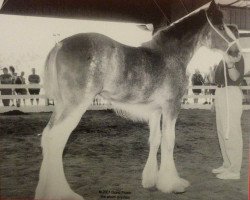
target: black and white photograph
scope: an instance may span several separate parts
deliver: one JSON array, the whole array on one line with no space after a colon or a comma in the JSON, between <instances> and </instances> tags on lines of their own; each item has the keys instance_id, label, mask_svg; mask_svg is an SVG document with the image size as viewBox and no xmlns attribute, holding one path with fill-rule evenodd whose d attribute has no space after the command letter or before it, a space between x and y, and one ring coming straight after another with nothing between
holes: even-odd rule
<instances>
[{"instance_id":1,"label":"black and white photograph","mask_svg":"<svg viewBox=\"0 0 250 200\"><path fill-rule=\"evenodd\" d=\"M250 86L250 0L57 0L0 0L0 200L186 200L249 200L249 182Z\"/></svg>"}]
</instances>

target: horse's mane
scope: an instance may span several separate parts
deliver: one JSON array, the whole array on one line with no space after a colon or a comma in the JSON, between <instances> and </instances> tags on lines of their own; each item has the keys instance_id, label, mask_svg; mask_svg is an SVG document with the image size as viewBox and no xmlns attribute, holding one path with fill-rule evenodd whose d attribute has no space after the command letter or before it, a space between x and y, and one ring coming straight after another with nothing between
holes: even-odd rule
<instances>
[{"instance_id":1,"label":"horse's mane","mask_svg":"<svg viewBox=\"0 0 250 200\"><path fill-rule=\"evenodd\" d=\"M178 30L178 29L182 29L181 31L185 30L191 27L195 27L197 25L193 22L196 20L199 21L203 18L199 18L198 16L204 15L206 11L207 13L208 12L207 14L211 16L213 16L211 20L213 23L214 24L218 24L222 23L223 15L221 11L219 10L213 11L211 14L208 10L207 12L207 7L209 4L207 4L181 18L178 20L167 26L164 26L160 28L155 32L154 36L163 31L165 33Z\"/></svg>"},{"instance_id":2,"label":"horse's mane","mask_svg":"<svg viewBox=\"0 0 250 200\"><path fill-rule=\"evenodd\" d=\"M167 43L166 47L167 46L170 46L173 42L177 42L176 41L175 39L180 40L183 36L184 35L195 35L195 32L198 32L198 29L200 29L202 23L205 24L206 20L201 21L203 18L204 20L205 12L203 9L199 9L180 19L168 26L164 26L158 29L154 35L153 36L152 40L148 42L142 44L144 47L157 49L159 45L161 47L163 43Z\"/></svg>"},{"instance_id":3,"label":"horse's mane","mask_svg":"<svg viewBox=\"0 0 250 200\"><path fill-rule=\"evenodd\" d=\"M181 18L176 21L175 21L169 25L168 26L164 26L158 29L155 33L155 35L161 31L169 31L177 26L179 25L177 24L183 23L188 19L191 17L196 15L202 11L204 10L198 9L200 10L196 10L195 12L188 13L190 14L184 16L184 17Z\"/></svg>"}]
</instances>

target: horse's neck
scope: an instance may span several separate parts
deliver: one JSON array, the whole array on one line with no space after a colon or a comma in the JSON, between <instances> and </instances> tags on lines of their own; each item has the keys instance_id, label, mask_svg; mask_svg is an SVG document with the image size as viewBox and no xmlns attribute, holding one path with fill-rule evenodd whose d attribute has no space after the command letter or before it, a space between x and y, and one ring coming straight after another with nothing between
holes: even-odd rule
<instances>
[{"instance_id":1,"label":"horse's neck","mask_svg":"<svg viewBox=\"0 0 250 200\"><path fill-rule=\"evenodd\" d=\"M206 26L206 22L204 18L202 13L198 13L200 14L196 16L192 16L190 20L181 22L174 27L170 28L170 30L164 29L157 32L151 41L144 44L145 46L156 49L161 49L164 55L176 57L181 61L183 67L186 69L188 64L193 56L197 50L201 45L201 41L203 41L205 32L207 31Z\"/></svg>"},{"instance_id":2,"label":"horse's neck","mask_svg":"<svg viewBox=\"0 0 250 200\"><path fill-rule=\"evenodd\" d=\"M170 38L170 39L164 42L165 46L163 47L159 45L159 44L163 43L160 38L157 39L159 40L153 40L150 42L144 44L144 46L155 49L161 49L161 50L166 57L166 58L173 57L178 58L179 62L180 61L183 68L187 69L187 66L190 61L197 50L201 45L200 40L202 40L202 31L193 34L189 34L189 37L184 37L186 38L182 40L178 40L174 38Z\"/></svg>"}]
</instances>

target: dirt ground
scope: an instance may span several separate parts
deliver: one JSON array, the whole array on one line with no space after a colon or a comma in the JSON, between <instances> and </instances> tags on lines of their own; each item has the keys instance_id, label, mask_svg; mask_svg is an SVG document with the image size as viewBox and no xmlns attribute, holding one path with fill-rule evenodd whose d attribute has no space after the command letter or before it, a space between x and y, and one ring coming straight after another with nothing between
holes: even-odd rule
<instances>
[{"instance_id":1,"label":"dirt ground","mask_svg":"<svg viewBox=\"0 0 250 200\"><path fill-rule=\"evenodd\" d=\"M209 111L201 110L182 110L179 117L176 128L176 145L174 154L178 171L182 177L190 181L191 185L184 194L165 194L154 189L150 190L144 189L141 184L141 174L146 161L149 149L147 144L149 132L147 124L133 122L117 116L112 111L88 111L83 117L80 123L71 136L67 144L64 155L64 163L66 176L73 190L82 195L87 200L108 199L100 196L105 196L104 192L109 189L112 193L119 192L124 194L114 194L115 199L146 200L235 200L246 200L248 197L248 156L250 124L250 111L243 111L242 124L244 143L243 166L240 180L218 180L211 172L212 168L220 166L222 162L219 147L215 126L215 115ZM38 181L39 168L41 163L41 159L40 136L37 135L42 131L49 119L50 114L42 113L44 114L37 114L9 116L0 115L0 193L2 199L11 198L32 198Z\"/></svg>"}]
</instances>

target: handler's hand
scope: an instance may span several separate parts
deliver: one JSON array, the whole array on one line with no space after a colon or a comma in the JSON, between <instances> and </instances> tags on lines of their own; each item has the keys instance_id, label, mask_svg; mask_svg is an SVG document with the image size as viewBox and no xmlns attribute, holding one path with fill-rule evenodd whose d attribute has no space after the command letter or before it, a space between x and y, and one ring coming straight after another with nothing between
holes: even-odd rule
<instances>
[{"instance_id":1,"label":"handler's hand","mask_svg":"<svg viewBox=\"0 0 250 200\"><path fill-rule=\"evenodd\" d=\"M211 112L215 112L215 105L216 104L212 103L211 108Z\"/></svg>"}]
</instances>

